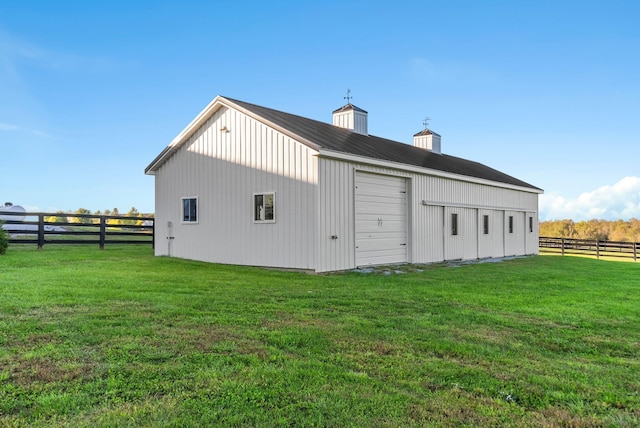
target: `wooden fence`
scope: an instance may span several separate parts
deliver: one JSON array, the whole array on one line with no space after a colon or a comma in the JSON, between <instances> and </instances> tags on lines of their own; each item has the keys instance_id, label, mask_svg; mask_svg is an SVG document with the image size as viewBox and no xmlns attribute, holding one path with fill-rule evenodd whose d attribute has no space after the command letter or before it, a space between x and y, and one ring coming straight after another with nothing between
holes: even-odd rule
<instances>
[{"instance_id":1,"label":"wooden fence","mask_svg":"<svg viewBox=\"0 0 640 428\"><path fill-rule=\"evenodd\" d=\"M580 239L564 238L539 237L539 246L540 252L553 253L564 255L583 255L594 256L599 259L602 258L627 258L637 262L638 256L640 252L640 243L613 241L587 240Z\"/></svg>"},{"instance_id":2,"label":"wooden fence","mask_svg":"<svg viewBox=\"0 0 640 428\"><path fill-rule=\"evenodd\" d=\"M109 216L101 215L28 212L1 212L3 227L9 235L9 244L36 244L39 250L46 244L97 244L102 250L106 244L145 244L154 246L154 217Z\"/></svg>"}]
</instances>

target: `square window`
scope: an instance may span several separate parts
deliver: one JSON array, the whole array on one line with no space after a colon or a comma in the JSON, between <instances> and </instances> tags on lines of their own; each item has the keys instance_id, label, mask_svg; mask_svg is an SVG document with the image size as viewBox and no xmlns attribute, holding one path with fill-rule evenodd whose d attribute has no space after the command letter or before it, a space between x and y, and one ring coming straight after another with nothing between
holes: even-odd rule
<instances>
[{"instance_id":1,"label":"square window","mask_svg":"<svg viewBox=\"0 0 640 428\"><path fill-rule=\"evenodd\" d=\"M489 233L489 215L483 215L483 233L486 235L490 234Z\"/></svg>"},{"instance_id":2,"label":"square window","mask_svg":"<svg viewBox=\"0 0 640 428\"><path fill-rule=\"evenodd\" d=\"M275 222L275 193L264 193L262 194L254 194L254 222L267 222L271 223Z\"/></svg>"},{"instance_id":3,"label":"square window","mask_svg":"<svg viewBox=\"0 0 640 428\"><path fill-rule=\"evenodd\" d=\"M451 216L451 234L454 235L458 235L458 214L456 213L452 213Z\"/></svg>"},{"instance_id":4,"label":"square window","mask_svg":"<svg viewBox=\"0 0 640 428\"><path fill-rule=\"evenodd\" d=\"M195 223L198 221L197 206L197 198L182 198L182 223Z\"/></svg>"},{"instance_id":5,"label":"square window","mask_svg":"<svg viewBox=\"0 0 640 428\"><path fill-rule=\"evenodd\" d=\"M513 216L509 216L508 225L510 234L513 233L514 223L513 219L515 218Z\"/></svg>"}]
</instances>

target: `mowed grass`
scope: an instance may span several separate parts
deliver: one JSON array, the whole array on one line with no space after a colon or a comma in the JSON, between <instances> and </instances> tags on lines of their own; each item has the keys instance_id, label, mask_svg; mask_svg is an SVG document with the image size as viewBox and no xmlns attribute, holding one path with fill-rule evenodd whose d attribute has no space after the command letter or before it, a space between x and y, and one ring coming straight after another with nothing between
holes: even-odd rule
<instances>
[{"instance_id":1,"label":"mowed grass","mask_svg":"<svg viewBox=\"0 0 640 428\"><path fill-rule=\"evenodd\" d=\"M46 246L42 251L14 245L0 260L0 426L155 426L260 426L395 427L399 426L628 427L640 426L640 265L569 257L544 256L455 267L436 265L410 273L389 275L352 273L317 275L218 265L154 256L148 247L107 247L102 251L92 247Z\"/></svg>"}]
</instances>

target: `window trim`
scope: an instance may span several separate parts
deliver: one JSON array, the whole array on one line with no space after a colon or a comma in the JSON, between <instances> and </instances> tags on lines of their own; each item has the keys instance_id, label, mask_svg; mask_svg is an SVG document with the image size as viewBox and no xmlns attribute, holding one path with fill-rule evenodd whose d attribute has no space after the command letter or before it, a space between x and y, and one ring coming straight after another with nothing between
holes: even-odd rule
<instances>
[{"instance_id":1,"label":"window trim","mask_svg":"<svg viewBox=\"0 0 640 428\"><path fill-rule=\"evenodd\" d=\"M190 196L188 197L181 197L181 214L180 216L182 224L198 224L200 216L199 213L199 196ZM195 220L191 220L189 219L185 220L185 214L184 210L185 206L185 201L190 201L195 200ZM189 210L189 211L191 215L191 210Z\"/></svg>"},{"instance_id":2,"label":"window trim","mask_svg":"<svg viewBox=\"0 0 640 428\"><path fill-rule=\"evenodd\" d=\"M276 191L267 191L265 192L258 192L253 194L252 201L252 215L253 223L258 224L271 224L276 223ZM266 219L262 220L260 219L256 219L256 196L263 196L263 206L264 204L264 197L268 195L272 195L272 203L273 207L272 212L273 219Z\"/></svg>"},{"instance_id":3,"label":"window trim","mask_svg":"<svg viewBox=\"0 0 640 428\"><path fill-rule=\"evenodd\" d=\"M513 234L514 232L514 216L512 215L511 214L508 218L508 232L509 234Z\"/></svg>"}]
</instances>

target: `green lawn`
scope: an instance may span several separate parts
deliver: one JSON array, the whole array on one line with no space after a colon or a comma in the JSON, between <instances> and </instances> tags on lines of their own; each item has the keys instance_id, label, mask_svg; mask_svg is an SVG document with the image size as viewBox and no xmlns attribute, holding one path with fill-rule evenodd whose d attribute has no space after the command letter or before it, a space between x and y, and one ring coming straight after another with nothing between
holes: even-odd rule
<instances>
[{"instance_id":1,"label":"green lawn","mask_svg":"<svg viewBox=\"0 0 640 428\"><path fill-rule=\"evenodd\" d=\"M14 245L0 259L0 426L328 426L332 427L463 426L509 426L640 427L640 265L570 257L545 256L456 267L432 266L416 272L390 275L352 273L317 275L217 265L153 256L150 247L78 247L46 246L42 251Z\"/></svg>"}]
</instances>

